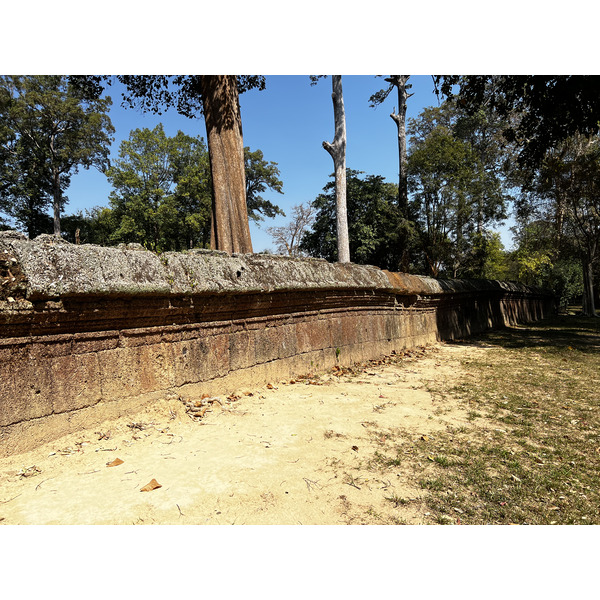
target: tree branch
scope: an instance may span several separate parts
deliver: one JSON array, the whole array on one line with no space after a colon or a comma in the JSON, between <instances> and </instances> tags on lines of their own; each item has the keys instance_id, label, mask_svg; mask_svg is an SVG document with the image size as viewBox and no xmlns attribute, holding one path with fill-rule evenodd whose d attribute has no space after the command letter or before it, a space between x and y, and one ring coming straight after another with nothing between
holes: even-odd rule
<instances>
[{"instance_id":1,"label":"tree branch","mask_svg":"<svg viewBox=\"0 0 600 600\"><path fill-rule=\"evenodd\" d=\"M335 145L330 143L331 142L324 141L322 144L323 148L328 151L332 158L335 159L335 157L337 153L337 149Z\"/></svg>"}]
</instances>

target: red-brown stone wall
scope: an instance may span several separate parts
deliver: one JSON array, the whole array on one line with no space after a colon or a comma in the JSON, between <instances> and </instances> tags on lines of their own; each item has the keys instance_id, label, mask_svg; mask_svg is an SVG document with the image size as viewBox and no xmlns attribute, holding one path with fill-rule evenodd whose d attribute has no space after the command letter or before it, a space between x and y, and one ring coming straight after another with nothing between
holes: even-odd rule
<instances>
[{"instance_id":1,"label":"red-brown stone wall","mask_svg":"<svg viewBox=\"0 0 600 600\"><path fill-rule=\"evenodd\" d=\"M158 283L146 278L141 288L130 283L124 266L109 268L126 280L122 290L113 291L109 280L78 286L68 281L62 295L55 290L55 278L37 272L46 264L45 255L60 251L74 255L69 264L91 260L85 252L74 247L55 249L27 241L8 241L0 259L20 266L21 279L12 287L4 285L0 302L0 456L10 455L109 418L122 416L151 401L175 394L224 394L273 381L379 357L400 349L468 335L495 327L542 318L553 309L553 298L544 292L497 282L439 282L408 275L383 272L370 267L257 258L242 258L192 256L185 265L186 274L202 268L231 274L231 281L222 275L186 290L183 283L166 274ZM122 255L137 267L155 259L143 252L122 251ZM176 256L171 259L178 269L185 257ZM252 280L240 285L237 272ZM161 265L153 263L152 273L160 273ZM92 247L87 254L109 252ZM305 288L295 280L305 274ZM71 277L77 277L77 269L70 268ZM90 270L101 268L93 261ZM265 289L258 287L262 276Z\"/></svg>"}]
</instances>

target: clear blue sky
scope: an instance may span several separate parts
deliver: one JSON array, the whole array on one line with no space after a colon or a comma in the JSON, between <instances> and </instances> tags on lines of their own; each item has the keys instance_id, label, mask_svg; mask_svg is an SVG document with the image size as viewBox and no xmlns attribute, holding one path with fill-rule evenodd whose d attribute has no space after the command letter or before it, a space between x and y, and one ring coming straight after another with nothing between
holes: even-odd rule
<instances>
[{"instance_id":1,"label":"clear blue sky","mask_svg":"<svg viewBox=\"0 0 600 600\"><path fill-rule=\"evenodd\" d=\"M263 150L265 160L277 162L283 184L283 195L269 190L263 196L279 206L289 216L294 205L314 200L324 187L333 171L332 159L322 146L323 140L332 141L334 134L333 108L331 98L331 78L321 79L312 87L308 75L275 75L266 77L266 89L262 91L252 90L240 96L245 147ZM347 167L370 174L383 176L389 182L398 183L398 150L396 125L389 115L398 104L395 89L381 106L370 108L369 96L388 85L381 76L346 75L342 78L347 131ZM113 100L110 116L116 131L110 155L116 158L121 141L128 138L131 130L144 127L152 128L162 121L167 135L175 135L178 129L190 135L207 137L203 118L187 119L171 109L158 116L122 106L121 84L113 84L106 92ZM99 206L107 206L111 187L105 176L96 170L82 170L73 178L67 194L70 201L66 208L67 214ZM413 95L408 101L407 119L418 116L423 108L438 103L431 76L413 76L410 80ZM254 251L273 249L271 237L265 232L268 226L285 224L287 217L263 220L259 225L250 224ZM503 238L505 246L510 246L510 235L504 227Z\"/></svg>"},{"instance_id":2,"label":"clear blue sky","mask_svg":"<svg viewBox=\"0 0 600 600\"><path fill-rule=\"evenodd\" d=\"M378 109L369 108L368 97L386 84L368 73L596 73L596 37L579 35L581 16L590 12L583 0L573 0L568 11L540 11L537 3L508 0L500 8L471 0L458 0L452 4L438 0L423 3L377 3L339 11L339 3L308 0L299 7L270 0L208 4L171 0L167 6L156 2L139 3L108 0L90 10L74 10L71 1L60 0L50 3L34 0L27 3L10 3L2 9L6 24L0 42L0 74L98 73L103 74L217 73L268 74L266 91L251 91L241 96L244 143L252 149L261 149L266 159L278 163L285 194L270 193L266 196L287 212L293 205L313 200L327 182L333 170L331 158L321 145L324 140L332 141L334 133L330 78L310 87L308 74L342 73L348 137L347 166L397 182L396 124L388 117L396 101L392 94ZM188 134L205 136L204 121L185 119L170 110L160 117L121 108L120 90L114 87L109 92L113 99L111 116L116 132L111 154L116 157L120 143L136 127L152 128L161 121L170 136L180 129ZM71 180L67 213L107 204L110 187L103 174L83 170ZM408 117L415 117L423 107L437 104L430 76L412 76L413 95L408 104ZM286 222L281 217L250 228L255 252L271 246L265 227ZM502 231L505 247L510 245L511 237L506 226Z\"/></svg>"}]
</instances>

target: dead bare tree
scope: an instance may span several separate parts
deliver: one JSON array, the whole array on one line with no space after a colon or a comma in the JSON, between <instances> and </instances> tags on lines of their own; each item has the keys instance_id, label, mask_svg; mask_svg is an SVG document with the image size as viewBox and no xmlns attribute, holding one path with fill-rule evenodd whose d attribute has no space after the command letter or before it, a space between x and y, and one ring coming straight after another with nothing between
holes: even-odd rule
<instances>
[{"instance_id":1,"label":"dead bare tree","mask_svg":"<svg viewBox=\"0 0 600 600\"><path fill-rule=\"evenodd\" d=\"M334 109L335 134L333 143L324 141L322 145L330 154L334 162L336 193L337 236L338 256L338 261L343 263L350 262L349 240L346 195L346 133L345 114L342 89L342 75L333 75L332 80L332 98ZM320 76L311 76L311 81L314 85Z\"/></svg>"},{"instance_id":2,"label":"dead bare tree","mask_svg":"<svg viewBox=\"0 0 600 600\"><path fill-rule=\"evenodd\" d=\"M370 97L371 106L374 107L380 104L386 99L393 89L397 88L398 100L398 113L394 108L390 116L397 126L399 157L399 181L398 202L401 218L406 222L409 218L408 210L407 159L406 130L406 122L407 100L414 94L409 94L407 90L413 87L408 82L410 75L392 75L384 79L389 85L387 89L381 90ZM404 228L400 241L402 248L401 269L408 272L409 259L407 249L407 237L406 232Z\"/></svg>"},{"instance_id":3,"label":"dead bare tree","mask_svg":"<svg viewBox=\"0 0 600 600\"><path fill-rule=\"evenodd\" d=\"M300 244L304 233L311 225L315 217L315 209L309 204L301 204L293 206L291 221L286 225L278 227L269 227L266 231L273 239L278 253L296 257L302 255L300 248Z\"/></svg>"}]
</instances>

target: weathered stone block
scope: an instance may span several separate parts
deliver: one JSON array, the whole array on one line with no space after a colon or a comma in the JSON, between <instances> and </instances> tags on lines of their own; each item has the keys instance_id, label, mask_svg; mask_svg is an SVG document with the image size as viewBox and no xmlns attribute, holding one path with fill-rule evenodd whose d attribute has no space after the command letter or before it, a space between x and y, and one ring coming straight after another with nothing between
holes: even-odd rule
<instances>
[{"instance_id":1,"label":"weathered stone block","mask_svg":"<svg viewBox=\"0 0 600 600\"><path fill-rule=\"evenodd\" d=\"M110 330L109 331L89 332L77 333L72 335L71 352L74 354L80 354L93 353L107 350L111 350L117 347L119 343L119 330Z\"/></svg>"},{"instance_id":2,"label":"weathered stone block","mask_svg":"<svg viewBox=\"0 0 600 600\"><path fill-rule=\"evenodd\" d=\"M37 336L31 341L29 348L29 354L32 359L41 360L58 356L66 356L72 354L72 335Z\"/></svg>"},{"instance_id":3,"label":"weathered stone block","mask_svg":"<svg viewBox=\"0 0 600 600\"><path fill-rule=\"evenodd\" d=\"M314 350L319 350L333 345L332 337L331 324L329 320L312 318L307 321L300 321L296 323L296 337L297 351L301 353L308 352Z\"/></svg>"},{"instance_id":4,"label":"weathered stone block","mask_svg":"<svg viewBox=\"0 0 600 600\"><path fill-rule=\"evenodd\" d=\"M102 399L98 357L96 353L89 353L66 356L60 356L49 359L49 367L51 375L51 387L50 391L54 413L61 413L94 405Z\"/></svg>"},{"instance_id":5,"label":"weathered stone block","mask_svg":"<svg viewBox=\"0 0 600 600\"><path fill-rule=\"evenodd\" d=\"M28 347L13 348L13 355L9 363L2 366L3 379L8 380L7 393L1 392L2 404L0 408L0 418L5 425L42 417L52 413L51 374L47 359L30 359Z\"/></svg>"},{"instance_id":6,"label":"weathered stone block","mask_svg":"<svg viewBox=\"0 0 600 600\"><path fill-rule=\"evenodd\" d=\"M230 335L229 347L230 363L230 370L244 369L256 364L255 331L238 331Z\"/></svg>"},{"instance_id":7,"label":"weathered stone block","mask_svg":"<svg viewBox=\"0 0 600 600\"><path fill-rule=\"evenodd\" d=\"M227 374L230 370L229 335L223 334L207 338L205 341L207 349L207 368L210 375L205 378L221 377Z\"/></svg>"}]
</instances>

